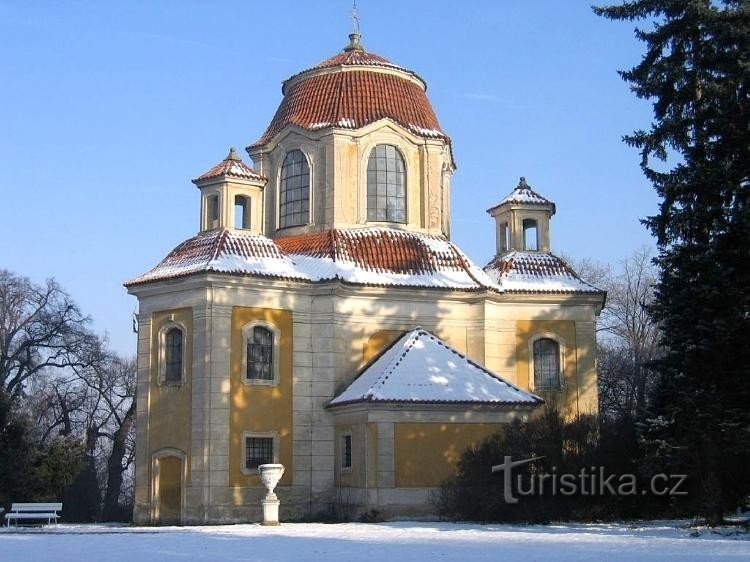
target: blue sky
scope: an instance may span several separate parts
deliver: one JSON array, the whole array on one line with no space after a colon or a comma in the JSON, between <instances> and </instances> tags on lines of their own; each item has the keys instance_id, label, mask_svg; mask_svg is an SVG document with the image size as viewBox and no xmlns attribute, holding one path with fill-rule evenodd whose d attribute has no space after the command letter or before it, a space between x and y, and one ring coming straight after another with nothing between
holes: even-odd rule
<instances>
[{"instance_id":1,"label":"blue sky","mask_svg":"<svg viewBox=\"0 0 750 562\"><path fill-rule=\"evenodd\" d=\"M109 336L113 348L124 354L135 353L135 338L129 321L136 301L126 293L121 283L154 266L171 248L198 231L198 191L189 181L223 158L231 145L242 149L261 135L281 100L281 80L341 50L351 29L350 1L212 2L205 1L55 2L0 1L0 189L2 205L0 266L39 281L54 276L94 320L94 329ZM494 253L493 221L484 211L512 190L522 174L535 189L556 202L558 211L552 222L552 246L555 251L614 263L652 240L638 219L656 212L657 198L638 168L639 155L621 142L622 135L650 123L650 104L636 99L615 71L638 62L643 48L633 37L633 24L612 22L594 16L587 1L522 1L358 0L364 47L420 74L428 82L428 93L444 130L452 136L458 168L453 180L453 240L482 266Z\"/></svg>"}]
</instances>

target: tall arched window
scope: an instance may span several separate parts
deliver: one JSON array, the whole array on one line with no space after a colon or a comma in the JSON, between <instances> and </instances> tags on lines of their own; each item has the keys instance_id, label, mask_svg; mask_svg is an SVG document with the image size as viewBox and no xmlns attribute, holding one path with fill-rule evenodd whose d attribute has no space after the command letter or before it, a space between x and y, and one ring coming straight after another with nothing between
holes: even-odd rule
<instances>
[{"instance_id":1,"label":"tall arched window","mask_svg":"<svg viewBox=\"0 0 750 562\"><path fill-rule=\"evenodd\" d=\"M381 221L406 223L406 178L404 160L398 149L392 145L381 144L376 146L369 156L367 168L367 221Z\"/></svg>"},{"instance_id":2,"label":"tall arched window","mask_svg":"<svg viewBox=\"0 0 750 562\"><path fill-rule=\"evenodd\" d=\"M550 338L541 338L533 342L534 385L534 389L561 389L560 357L560 350L558 342Z\"/></svg>"},{"instance_id":3,"label":"tall arched window","mask_svg":"<svg viewBox=\"0 0 750 562\"><path fill-rule=\"evenodd\" d=\"M272 331L265 327L261 326L253 326L251 334L248 334L247 345L247 356L246 377L250 380L266 380L270 381L274 380L274 367L273 363L274 355L274 335Z\"/></svg>"},{"instance_id":4,"label":"tall arched window","mask_svg":"<svg viewBox=\"0 0 750 562\"><path fill-rule=\"evenodd\" d=\"M183 334L181 329L177 327L172 327L166 333L164 337L165 353L165 360L164 381L168 383L178 383L182 381L183 363Z\"/></svg>"},{"instance_id":5,"label":"tall arched window","mask_svg":"<svg viewBox=\"0 0 750 562\"><path fill-rule=\"evenodd\" d=\"M306 158L300 150L291 150L285 157L281 171L281 182L279 194L279 224L281 228L307 224L309 220L309 193L310 177L309 166Z\"/></svg>"}]
</instances>

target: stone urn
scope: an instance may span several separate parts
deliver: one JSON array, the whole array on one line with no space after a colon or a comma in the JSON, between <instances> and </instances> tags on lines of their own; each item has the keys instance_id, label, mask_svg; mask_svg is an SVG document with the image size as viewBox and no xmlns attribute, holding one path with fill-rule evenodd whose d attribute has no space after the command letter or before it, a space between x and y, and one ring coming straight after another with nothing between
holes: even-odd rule
<instances>
[{"instance_id":1,"label":"stone urn","mask_svg":"<svg viewBox=\"0 0 750 562\"><path fill-rule=\"evenodd\" d=\"M267 491L266 497L262 500L263 514L263 525L279 525L279 520L278 515L280 503L274 491L278 483L284 472L284 466L281 464L261 464L258 468L261 480Z\"/></svg>"}]
</instances>

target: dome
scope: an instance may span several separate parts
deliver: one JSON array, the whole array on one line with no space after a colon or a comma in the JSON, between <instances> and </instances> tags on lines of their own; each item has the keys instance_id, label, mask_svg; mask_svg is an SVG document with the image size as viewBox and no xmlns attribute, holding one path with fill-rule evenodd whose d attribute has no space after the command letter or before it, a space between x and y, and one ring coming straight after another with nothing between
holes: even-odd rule
<instances>
[{"instance_id":1,"label":"dome","mask_svg":"<svg viewBox=\"0 0 750 562\"><path fill-rule=\"evenodd\" d=\"M263 145L271 141L282 129L291 124L312 131L333 127L349 129L360 128L387 117L419 137L442 139L449 143L449 138L442 130L432 107L426 95L426 84L416 73L394 64L379 55L366 52L359 41L359 34L353 33L350 37L350 43L343 51L310 68L287 79L282 86L283 99L270 124L259 140L249 148Z\"/></svg>"}]
</instances>

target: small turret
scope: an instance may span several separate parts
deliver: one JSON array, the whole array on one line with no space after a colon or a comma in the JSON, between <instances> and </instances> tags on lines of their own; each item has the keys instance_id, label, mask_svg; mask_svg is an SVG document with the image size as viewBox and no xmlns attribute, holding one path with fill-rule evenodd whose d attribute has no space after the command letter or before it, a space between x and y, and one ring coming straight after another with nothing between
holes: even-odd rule
<instances>
[{"instance_id":1,"label":"small turret","mask_svg":"<svg viewBox=\"0 0 750 562\"><path fill-rule=\"evenodd\" d=\"M554 215L556 209L554 203L536 192L527 184L525 178L521 177L518 186L499 203L486 211L496 220L496 235L497 247L496 254L501 255L511 251L536 251L550 253L549 219Z\"/></svg>"},{"instance_id":2,"label":"small turret","mask_svg":"<svg viewBox=\"0 0 750 562\"><path fill-rule=\"evenodd\" d=\"M192 181L201 191L201 211L200 230L205 231L221 228L232 228L250 231L255 234L262 234L263 192L267 179L244 163L233 146L226 158L208 171Z\"/></svg>"}]
</instances>

